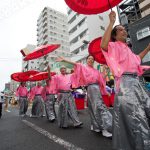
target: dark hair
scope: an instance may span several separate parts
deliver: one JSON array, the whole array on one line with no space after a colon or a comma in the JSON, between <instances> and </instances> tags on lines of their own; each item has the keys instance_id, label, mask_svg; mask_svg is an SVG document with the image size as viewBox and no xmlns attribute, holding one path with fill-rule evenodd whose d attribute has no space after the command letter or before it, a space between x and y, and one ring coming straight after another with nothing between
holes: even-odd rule
<instances>
[{"instance_id":1,"label":"dark hair","mask_svg":"<svg viewBox=\"0 0 150 150\"><path fill-rule=\"evenodd\" d=\"M116 39L115 36L116 38L117 27L121 25L117 25L112 29L111 34L111 41L114 42L116 41Z\"/></svg>"},{"instance_id":2,"label":"dark hair","mask_svg":"<svg viewBox=\"0 0 150 150\"><path fill-rule=\"evenodd\" d=\"M91 56L92 56L94 60L95 62L95 60L94 56L93 56L89 54L86 58L86 60Z\"/></svg>"}]
</instances>

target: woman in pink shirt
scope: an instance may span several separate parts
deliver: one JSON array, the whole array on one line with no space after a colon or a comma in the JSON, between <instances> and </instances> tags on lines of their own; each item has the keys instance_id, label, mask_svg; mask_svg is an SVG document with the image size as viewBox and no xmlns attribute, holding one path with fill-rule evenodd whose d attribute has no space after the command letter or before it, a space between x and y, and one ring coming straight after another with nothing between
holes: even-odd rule
<instances>
[{"instance_id":1,"label":"woman in pink shirt","mask_svg":"<svg viewBox=\"0 0 150 150\"><path fill-rule=\"evenodd\" d=\"M56 119L55 106L55 98L56 90L55 86L54 77L50 77L52 78L46 80L46 84L44 88L43 87L42 95L45 103L45 107L47 118L50 122L52 122Z\"/></svg>"},{"instance_id":2,"label":"woman in pink shirt","mask_svg":"<svg viewBox=\"0 0 150 150\"><path fill-rule=\"evenodd\" d=\"M31 89L30 98L31 99L33 100L32 108L31 112L31 116L29 117L43 117L44 111L44 105L42 95L43 87L41 86L41 82L37 82L37 86L36 86Z\"/></svg>"},{"instance_id":3,"label":"woman in pink shirt","mask_svg":"<svg viewBox=\"0 0 150 150\"><path fill-rule=\"evenodd\" d=\"M106 59L108 65L113 73L115 77L116 89L116 94L114 106L113 121L113 148L116 150L150 150L150 123L150 99L144 90L139 81L139 77L143 72L141 65L141 60L150 50L150 45L138 55L135 55L130 49L126 43L127 33L124 27L120 25L113 27L116 19L116 13L113 11L109 14L110 22L105 32L101 42L101 47L104 55ZM112 42L109 42L111 38Z\"/></svg>"},{"instance_id":4,"label":"woman in pink shirt","mask_svg":"<svg viewBox=\"0 0 150 150\"><path fill-rule=\"evenodd\" d=\"M87 61L87 65L84 65L80 63L75 63L67 60L62 57L58 58L58 61L64 61L74 65L74 72L72 78L72 87L75 88L79 87L80 86L87 86L87 93L88 107L90 115L91 123L91 130L97 132L98 132L102 131L102 135L106 137L110 137L113 135L110 133L112 130L112 116L108 109L104 103L102 97L102 95L104 95L108 94L105 87L105 83L103 77L101 73L93 67L94 63L94 57L89 55L86 60Z\"/></svg>"},{"instance_id":5,"label":"woman in pink shirt","mask_svg":"<svg viewBox=\"0 0 150 150\"><path fill-rule=\"evenodd\" d=\"M19 86L16 91L16 96L20 97L19 98L19 107L20 105L19 112L20 117L21 116L25 116L28 109L28 102L27 98L28 94L28 91L26 87L26 83L25 82L21 82Z\"/></svg>"}]
</instances>

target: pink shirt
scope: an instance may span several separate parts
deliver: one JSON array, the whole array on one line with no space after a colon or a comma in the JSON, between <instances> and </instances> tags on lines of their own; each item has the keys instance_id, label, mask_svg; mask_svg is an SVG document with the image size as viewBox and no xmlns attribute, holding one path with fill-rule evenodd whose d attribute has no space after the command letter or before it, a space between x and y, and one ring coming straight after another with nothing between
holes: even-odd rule
<instances>
[{"instance_id":1,"label":"pink shirt","mask_svg":"<svg viewBox=\"0 0 150 150\"><path fill-rule=\"evenodd\" d=\"M19 87L16 92L16 96L27 96L28 95L28 91L26 87L20 86Z\"/></svg>"},{"instance_id":2,"label":"pink shirt","mask_svg":"<svg viewBox=\"0 0 150 150\"><path fill-rule=\"evenodd\" d=\"M37 87L39 86L36 86L32 88L30 92L30 99L33 99L35 95L39 94L43 95L42 94L43 87L41 86Z\"/></svg>"},{"instance_id":3,"label":"pink shirt","mask_svg":"<svg viewBox=\"0 0 150 150\"><path fill-rule=\"evenodd\" d=\"M72 85L71 80L71 76L73 75L69 74L65 75L59 74L61 75L57 75L53 76L55 77L56 89L56 91L59 92L61 90L67 90L65 91L71 90L71 83Z\"/></svg>"},{"instance_id":4,"label":"pink shirt","mask_svg":"<svg viewBox=\"0 0 150 150\"><path fill-rule=\"evenodd\" d=\"M83 65L83 64L78 63L75 65L74 72L72 78L72 84L73 82L72 86L76 88L77 87L82 86L86 86L93 83L98 83L100 87L100 90L102 95L106 95L107 93L105 87L106 83L105 85L105 81L102 74L97 70L94 68L87 65Z\"/></svg>"},{"instance_id":5,"label":"pink shirt","mask_svg":"<svg viewBox=\"0 0 150 150\"><path fill-rule=\"evenodd\" d=\"M42 92L42 96L45 101L46 99L46 94L56 94L56 86L55 79L53 76L50 81L49 79L49 86L46 85L43 89Z\"/></svg>"},{"instance_id":6,"label":"pink shirt","mask_svg":"<svg viewBox=\"0 0 150 150\"><path fill-rule=\"evenodd\" d=\"M107 64L116 78L115 77L116 83L117 89L118 89L120 82L120 78L122 74L126 72L137 73L139 76L143 74L143 68L139 65L141 64L141 60L139 56L134 54L127 45L128 44L118 41L116 42L109 42L108 48L108 52L106 52L102 50L107 62Z\"/></svg>"}]
</instances>

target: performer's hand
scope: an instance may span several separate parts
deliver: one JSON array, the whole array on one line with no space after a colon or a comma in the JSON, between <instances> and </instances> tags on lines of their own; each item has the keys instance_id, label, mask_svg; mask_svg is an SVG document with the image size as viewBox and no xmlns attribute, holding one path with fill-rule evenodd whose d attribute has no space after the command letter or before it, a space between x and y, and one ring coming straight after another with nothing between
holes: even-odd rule
<instances>
[{"instance_id":1,"label":"performer's hand","mask_svg":"<svg viewBox=\"0 0 150 150\"><path fill-rule=\"evenodd\" d=\"M57 62L61 62L65 60L64 57L61 56L56 59Z\"/></svg>"},{"instance_id":2,"label":"performer's hand","mask_svg":"<svg viewBox=\"0 0 150 150\"><path fill-rule=\"evenodd\" d=\"M150 42L147 47L148 51L150 51Z\"/></svg>"},{"instance_id":3,"label":"performer's hand","mask_svg":"<svg viewBox=\"0 0 150 150\"><path fill-rule=\"evenodd\" d=\"M48 72L52 71L51 70L49 64L47 67Z\"/></svg>"},{"instance_id":4,"label":"performer's hand","mask_svg":"<svg viewBox=\"0 0 150 150\"><path fill-rule=\"evenodd\" d=\"M110 23L113 23L114 24L116 20L116 15L115 11L111 11L109 15Z\"/></svg>"}]
</instances>

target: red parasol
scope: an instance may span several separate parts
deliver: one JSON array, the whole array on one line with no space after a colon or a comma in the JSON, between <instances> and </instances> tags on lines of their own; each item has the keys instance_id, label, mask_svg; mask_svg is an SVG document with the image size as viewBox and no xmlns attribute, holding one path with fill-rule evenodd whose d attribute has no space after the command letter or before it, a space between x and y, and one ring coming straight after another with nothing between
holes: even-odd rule
<instances>
[{"instance_id":1,"label":"red parasol","mask_svg":"<svg viewBox=\"0 0 150 150\"><path fill-rule=\"evenodd\" d=\"M91 42L90 43L88 48L89 54L93 56L95 60L96 61L101 64L107 64L104 56L101 50L100 45L102 37L100 37L95 39Z\"/></svg>"},{"instance_id":2,"label":"red parasol","mask_svg":"<svg viewBox=\"0 0 150 150\"><path fill-rule=\"evenodd\" d=\"M29 81L39 81L43 80L48 79L48 72L41 72L39 73L38 73L32 76L30 76ZM55 72L51 72L51 76L53 76L57 74Z\"/></svg>"},{"instance_id":3,"label":"red parasol","mask_svg":"<svg viewBox=\"0 0 150 150\"><path fill-rule=\"evenodd\" d=\"M95 14L101 13L105 11L106 11L119 4L122 0L65 0L66 4L73 10L78 13L83 14L88 14L86 15Z\"/></svg>"},{"instance_id":4,"label":"red parasol","mask_svg":"<svg viewBox=\"0 0 150 150\"><path fill-rule=\"evenodd\" d=\"M11 79L12 79L18 82L24 82L28 81L30 76L35 74L40 73L38 71L34 70L28 70L30 71L22 72L18 72L11 74Z\"/></svg>"},{"instance_id":5,"label":"red parasol","mask_svg":"<svg viewBox=\"0 0 150 150\"><path fill-rule=\"evenodd\" d=\"M49 45L44 45L40 47L39 47L32 52L30 53L26 56L25 55L24 61L35 59L48 54L49 53L60 47L60 44L53 44Z\"/></svg>"}]
</instances>

